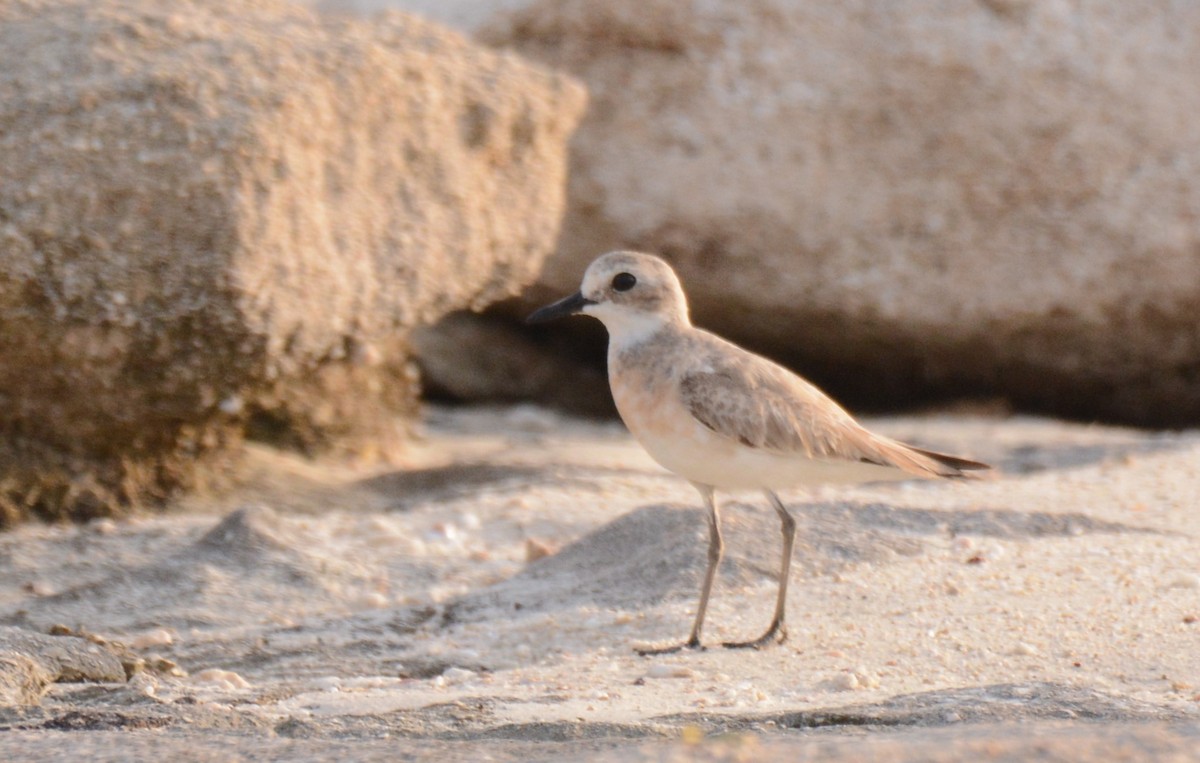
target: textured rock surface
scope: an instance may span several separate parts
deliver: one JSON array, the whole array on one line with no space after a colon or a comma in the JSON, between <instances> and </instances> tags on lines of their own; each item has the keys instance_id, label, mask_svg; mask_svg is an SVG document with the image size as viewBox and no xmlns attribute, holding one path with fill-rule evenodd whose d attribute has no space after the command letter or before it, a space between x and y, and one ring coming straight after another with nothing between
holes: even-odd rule
<instances>
[{"instance_id":1,"label":"textured rock surface","mask_svg":"<svg viewBox=\"0 0 1200 763\"><path fill-rule=\"evenodd\" d=\"M52 682L52 678L39 663L25 655L6 650L0 652L0 707L20 706L36 704L40 699L46 687Z\"/></svg>"},{"instance_id":2,"label":"textured rock surface","mask_svg":"<svg viewBox=\"0 0 1200 763\"><path fill-rule=\"evenodd\" d=\"M47 686L57 681L72 682L125 682L126 674L119 656L101 644L72 636L50 636L14 627L0 626L0 707L7 706L36 704Z\"/></svg>"},{"instance_id":3,"label":"textured rock surface","mask_svg":"<svg viewBox=\"0 0 1200 763\"><path fill-rule=\"evenodd\" d=\"M1009 395L1019 402L1078 415L1167 424L1200 421L1200 337L1194 317L1200 305L1200 91L1185 73L1200 70L1200 6L1186 3L944 2L929 0L819 4L785 1L545 0L494 24L482 37L579 76L589 87L593 104L574 142L566 233L531 302L575 289L586 262L601 252L626 245L663 253L680 267L699 321L794 363L851 400L895 401L931 392Z\"/></svg>"},{"instance_id":4,"label":"textured rock surface","mask_svg":"<svg viewBox=\"0 0 1200 763\"><path fill-rule=\"evenodd\" d=\"M197 463L237 442L243 430L304 447L387 448L396 435L391 414L411 409L415 387L405 336L413 326L511 294L534 278L557 234L563 198L565 143L583 107L583 90L565 78L470 44L450 31L395 13L369 23L319 17L291 3L34 0L0 5L0 424L1 523L27 513L94 515L198 481Z\"/></svg>"}]
</instances>

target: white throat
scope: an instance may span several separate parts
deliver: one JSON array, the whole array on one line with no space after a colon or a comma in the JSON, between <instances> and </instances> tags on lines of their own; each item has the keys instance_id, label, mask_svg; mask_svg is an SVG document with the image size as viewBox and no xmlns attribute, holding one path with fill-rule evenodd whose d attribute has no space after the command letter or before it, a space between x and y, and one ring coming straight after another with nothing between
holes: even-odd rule
<instances>
[{"instance_id":1,"label":"white throat","mask_svg":"<svg viewBox=\"0 0 1200 763\"><path fill-rule=\"evenodd\" d=\"M658 332L668 323L668 319L661 314L639 311L603 302L598 304L589 305L583 309L584 313L597 318L604 324L610 336L610 350L622 350L641 343Z\"/></svg>"}]
</instances>

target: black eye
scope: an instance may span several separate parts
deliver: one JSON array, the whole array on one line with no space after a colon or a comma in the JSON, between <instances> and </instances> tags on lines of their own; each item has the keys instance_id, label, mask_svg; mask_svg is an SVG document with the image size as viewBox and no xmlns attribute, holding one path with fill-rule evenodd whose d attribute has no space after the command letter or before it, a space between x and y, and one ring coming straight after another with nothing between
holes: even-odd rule
<instances>
[{"instance_id":1,"label":"black eye","mask_svg":"<svg viewBox=\"0 0 1200 763\"><path fill-rule=\"evenodd\" d=\"M622 272L614 276L612 282L612 287L615 291L622 292L630 290L637 282L636 277L631 274L626 272Z\"/></svg>"}]
</instances>

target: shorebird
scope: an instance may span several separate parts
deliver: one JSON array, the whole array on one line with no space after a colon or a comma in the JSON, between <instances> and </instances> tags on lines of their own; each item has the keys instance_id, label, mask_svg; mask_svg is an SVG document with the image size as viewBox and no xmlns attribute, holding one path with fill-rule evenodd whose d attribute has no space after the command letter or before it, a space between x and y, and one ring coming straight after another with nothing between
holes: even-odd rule
<instances>
[{"instance_id":1,"label":"shorebird","mask_svg":"<svg viewBox=\"0 0 1200 763\"><path fill-rule=\"evenodd\" d=\"M963 477L966 472L991 468L984 463L917 448L869 431L817 387L787 369L691 324L685 293L675 272L664 260L649 254L618 250L598 257L586 269L579 292L532 312L526 322L541 323L579 312L600 319L609 333L608 374L614 401L626 426L656 462L691 482L700 494L707 512L709 534L708 563L691 632L685 643L637 650L645 655L701 648L701 633L716 571L724 550L716 490L762 489L781 521L782 557L774 615L766 631L756 639L722 644L730 648L757 648L786 640L786 597L796 523L774 490L782 488L834 483L859 483L894 479Z\"/></svg>"}]
</instances>

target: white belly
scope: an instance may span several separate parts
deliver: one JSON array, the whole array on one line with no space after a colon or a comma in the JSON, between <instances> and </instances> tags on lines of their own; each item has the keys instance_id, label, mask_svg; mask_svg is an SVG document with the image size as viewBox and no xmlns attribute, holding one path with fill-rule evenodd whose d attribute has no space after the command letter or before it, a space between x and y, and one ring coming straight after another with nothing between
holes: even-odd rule
<instances>
[{"instance_id":1,"label":"white belly","mask_svg":"<svg viewBox=\"0 0 1200 763\"><path fill-rule=\"evenodd\" d=\"M634 434L653 459L669 470L691 481L725 489L741 489L760 488L775 489L826 484L856 484L868 482L913 479L913 476L898 469L860 462L814 460L801 455L785 455L753 448L723 440L703 426L704 432L695 438L666 437L646 431Z\"/></svg>"}]
</instances>

